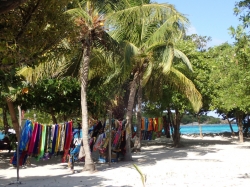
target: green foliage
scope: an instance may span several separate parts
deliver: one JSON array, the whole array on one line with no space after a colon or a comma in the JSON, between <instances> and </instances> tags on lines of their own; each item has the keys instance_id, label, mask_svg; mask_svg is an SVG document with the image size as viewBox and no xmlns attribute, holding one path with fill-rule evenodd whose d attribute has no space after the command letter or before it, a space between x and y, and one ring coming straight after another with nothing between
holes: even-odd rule
<instances>
[{"instance_id":1,"label":"green foliage","mask_svg":"<svg viewBox=\"0 0 250 187\"><path fill-rule=\"evenodd\" d=\"M19 96L16 102L21 104L23 109L26 110L34 108L38 111L44 112L48 114L54 114L52 113L58 114L62 113L63 114L67 114L66 118L70 119L71 115L76 115L80 110L80 86L78 80L74 78L70 77L66 77L59 80L57 79L45 79L38 82L34 87L30 86L28 87L29 91L27 94L23 94Z\"/></svg>"},{"instance_id":2,"label":"green foliage","mask_svg":"<svg viewBox=\"0 0 250 187\"><path fill-rule=\"evenodd\" d=\"M212 98L211 109L217 108L222 110L226 113L234 109L240 111L249 112L249 98L248 96L250 92L248 84L249 84L250 78L249 71L247 70L249 66L249 43L249 39L242 37L237 42L235 46L231 46L227 44L222 45L210 50L210 55L214 57L213 67L214 68L211 74L212 79L210 83L216 90L216 95Z\"/></svg>"},{"instance_id":3,"label":"green foliage","mask_svg":"<svg viewBox=\"0 0 250 187\"><path fill-rule=\"evenodd\" d=\"M59 1L37 0L33 1L29 0L25 3L24 3L14 10L1 15L0 22L0 70L7 71L23 65L33 66L39 63L47 60L51 57L47 52L63 52L62 48L58 47L58 43L64 38L69 35L72 25L69 19L70 18L63 10L70 0L63 0Z\"/></svg>"},{"instance_id":4,"label":"green foliage","mask_svg":"<svg viewBox=\"0 0 250 187\"><path fill-rule=\"evenodd\" d=\"M236 2L234 10L234 12L238 17L239 15L239 18L242 22L245 27L248 27L250 23L250 13L249 9L250 5L250 1L248 0L240 0L242 1Z\"/></svg>"}]
</instances>

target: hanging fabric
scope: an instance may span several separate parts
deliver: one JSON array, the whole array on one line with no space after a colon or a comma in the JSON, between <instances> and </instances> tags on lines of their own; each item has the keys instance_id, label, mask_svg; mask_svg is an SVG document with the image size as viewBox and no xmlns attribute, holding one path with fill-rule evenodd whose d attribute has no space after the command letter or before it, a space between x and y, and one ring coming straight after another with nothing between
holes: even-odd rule
<instances>
[{"instance_id":1,"label":"hanging fabric","mask_svg":"<svg viewBox=\"0 0 250 187\"><path fill-rule=\"evenodd\" d=\"M52 143L52 147L51 154L54 154L55 150L56 143L58 130L58 125L55 125L53 138Z\"/></svg>"},{"instance_id":2,"label":"hanging fabric","mask_svg":"<svg viewBox=\"0 0 250 187\"><path fill-rule=\"evenodd\" d=\"M29 155L32 155L36 140L37 133L38 127L38 123L35 123L34 125L34 129L32 133L32 136L29 143L28 152Z\"/></svg>"},{"instance_id":3,"label":"hanging fabric","mask_svg":"<svg viewBox=\"0 0 250 187\"><path fill-rule=\"evenodd\" d=\"M38 159L42 158L44 155L45 145L46 139L46 135L47 129L45 125L42 125L42 132L41 141L41 145L40 152L38 156Z\"/></svg>"},{"instance_id":4,"label":"hanging fabric","mask_svg":"<svg viewBox=\"0 0 250 187\"><path fill-rule=\"evenodd\" d=\"M72 121L71 121L67 123L67 134L65 142L64 150L64 154L62 160L62 162L65 162L66 161L66 157L69 152L70 148L71 141L73 137L73 134L72 129L73 125Z\"/></svg>"},{"instance_id":5,"label":"hanging fabric","mask_svg":"<svg viewBox=\"0 0 250 187\"><path fill-rule=\"evenodd\" d=\"M56 141L55 152L57 153L59 150L60 137L61 133L61 125L58 125L57 136Z\"/></svg>"},{"instance_id":6,"label":"hanging fabric","mask_svg":"<svg viewBox=\"0 0 250 187\"><path fill-rule=\"evenodd\" d=\"M33 126L31 121L30 120L26 120L26 121L22 130L21 136L20 138L20 142L19 149L22 150L27 150L28 146L28 144L32 136Z\"/></svg>"},{"instance_id":7,"label":"hanging fabric","mask_svg":"<svg viewBox=\"0 0 250 187\"><path fill-rule=\"evenodd\" d=\"M61 131L60 139L62 140L60 140L59 151L63 151L64 147L65 133L65 124L62 124Z\"/></svg>"},{"instance_id":8,"label":"hanging fabric","mask_svg":"<svg viewBox=\"0 0 250 187\"><path fill-rule=\"evenodd\" d=\"M32 153L34 156L38 154L38 149L39 145L40 135L41 129L40 128L40 124L38 124L37 127L37 133L34 145L33 152Z\"/></svg>"}]
</instances>

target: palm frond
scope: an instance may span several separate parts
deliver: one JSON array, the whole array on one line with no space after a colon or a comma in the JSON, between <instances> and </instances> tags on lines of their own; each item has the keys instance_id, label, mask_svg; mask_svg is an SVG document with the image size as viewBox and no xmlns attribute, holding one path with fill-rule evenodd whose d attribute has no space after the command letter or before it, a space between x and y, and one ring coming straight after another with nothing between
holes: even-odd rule
<instances>
[{"instance_id":1,"label":"palm frond","mask_svg":"<svg viewBox=\"0 0 250 187\"><path fill-rule=\"evenodd\" d=\"M101 76L100 77L106 74L108 74L110 68L109 67L109 56L105 55L105 52L103 50L99 49L93 49L92 52L90 62L89 76L88 79L90 80L95 77L97 76Z\"/></svg>"},{"instance_id":2,"label":"palm frond","mask_svg":"<svg viewBox=\"0 0 250 187\"><path fill-rule=\"evenodd\" d=\"M146 47L152 45L153 43L157 41L159 42L161 41L172 40L181 34L181 30L180 28L182 27L179 21L180 16L176 15L169 15L169 16L162 24L157 27L153 27L156 28L156 29L151 32L148 32L146 37L146 41L142 45ZM177 23L181 26L176 27L177 24L174 24ZM183 24L185 24L184 22Z\"/></svg>"},{"instance_id":3,"label":"palm frond","mask_svg":"<svg viewBox=\"0 0 250 187\"><path fill-rule=\"evenodd\" d=\"M146 70L143 75L142 82L142 87L144 87L147 83L152 73L153 69L154 65L153 67L153 62L149 62Z\"/></svg>"},{"instance_id":4,"label":"palm frond","mask_svg":"<svg viewBox=\"0 0 250 187\"><path fill-rule=\"evenodd\" d=\"M177 49L174 49L174 56L181 59L182 61L183 62L184 62L191 71L193 71L191 62L190 62L188 58L184 53Z\"/></svg>"},{"instance_id":5,"label":"palm frond","mask_svg":"<svg viewBox=\"0 0 250 187\"><path fill-rule=\"evenodd\" d=\"M202 106L202 97L198 90L196 88L192 81L179 71L172 67L171 66L171 70L169 74L169 77L171 77L168 81L170 86L171 85L174 86L176 90L184 94L188 99L192 105L193 108L195 112L198 112Z\"/></svg>"},{"instance_id":6,"label":"palm frond","mask_svg":"<svg viewBox=\"0 0 250 187\"><path fill-rule=\"evenodd\" d=\"M127 41L126 43L125 41L124 52L124 56L125 66L125 70L127 70L126 66L127 67L132 66L132 58L136 56L138 53L139 55L139 50L134 44Z\"/></svg>"},{"instance_id":7,"label":"palm frond","mask_svg":"<svg viewBox=\"0 0 250 187\"><path fill-rule=\"evenodd\" d=\"M41 63L37 66L34 68L28 67L26 66L17 71L17 75L20 75L24 77L26 81L32 84L38 83L36 82L41 79L50 77L51 78L59 78L67 69L69 64L68 63L64 55L59 58L55 58L52 60Z\"/></svg>"},{"instance_id":8,"label":"palm frond","mask_svg":"<svg viewBox=\"0 0 250 187\"><path fill-rule=\"evenodd\" d=\"M120 75L122 71L121 68L117 67L118 68L115 68L114 72L109 74L106 79L104 83L104 85L108 84L112 82L116 82L117 79Z\"/></svg>"},{"instance_id":9,"label":"palm frond","mask_svg":"<svg viewBox=\"0 0 250 187\"><path fill-rule=\"evenodd\" d=\"M178 31L179 28L183 27L187 23L187 19L181 14L177 11L175 9L172 5L168 4L146 4L148 5L137 6L128 8L111 14L107 16L107 24L112 30L112 36L118 40L124 39L123 37L132 42L138 46L138 43L134 43L139 41L142 43L142 39L144 44L144 45L148 46L157 39L158 42L166 39L167 37L175 35ZM129 25L133 24L132 29ZM174 28L175 32L172 32Z\"/></svg>"},{"instance_id":10,"label":"palm frond","mask_svg":"<svg viewBox=\"0 0 250 187\"><path fill-rule=\"evenodd\" d=\"M79 18L83 20L84 20L85 24L89 26L87 27L92 27L93 23L92 24L92 19L88 12L86 11L79 5L79 7L77 8L71 9L66 11L65 13L67 13L71 15L72 17L72 19L76 19Z\"/></svg>"},{"instance_id":11,"label":"palm frond","mask_svg":"<svg viewBox=\"0 0 250 187\"><path fill-rule=\"evenodd\" d=\"M170 44L168 48L167 46L163 54L163 59L161 63L161 65L163 68L163 74L167 74L169 73L173 62L174 56L174 49L172 44Z\"/></svg>"}]
</instances>

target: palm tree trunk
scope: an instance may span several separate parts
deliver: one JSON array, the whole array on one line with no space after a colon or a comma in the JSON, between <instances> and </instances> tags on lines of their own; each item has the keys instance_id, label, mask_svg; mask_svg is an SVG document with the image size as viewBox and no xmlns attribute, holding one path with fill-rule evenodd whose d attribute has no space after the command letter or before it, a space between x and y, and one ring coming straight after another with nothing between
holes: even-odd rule
<instances>
[{"instance_id":1,"label":"palm tree trunk","mask_svg":"<svg viewBox=\"0 0 250 187\"><path fill-rule=\"evenodd\" d=\"M138 102L137 117L137 135L139 139L138 141L138 145L137 149L139 149L140 151L141 145L141 120L142 116L141 116L142 100L142 91L141 82L141 78L139 79L138 94L138 98L137 96Z\"/></svg>"},{"instance_id":2,"label":"palm tree trunk","mask_svg":"<svg viewBox=\"0 0 250 187\"><path fill-rule=\"evenodd\" d=\"M125 158L123 158L127 161L131 161L132 160L131 149L131 128L133 107L135 98L136 90L137 86L138 72L136 72L133 79L132 84L131 82L130 92L128 104L126 118L127 122L125 128L126 126L126 149Z\"/></svg>"},{"instance_id":3,"label":"palm tree trunk","mask_svg":"<svg viewBox=\"0 0 250 187\"><path fill-rule=\"evenodd\" d=\"M14 105L12 101L10 101L7 97L6 100L10 114L14 130L15 130L16 134L17 140L19 140L19 125L18 121L14 107Z\"/></svg>"},{"instance_id":4,"label":"palm tree trunk","mask_svg":"<svg viewBox=\"0 0 250 187\"><path fill-rule=\"evenodd\" d=\"M95 165L92 159L91 154L91 153L88 141L88 117L87 98L87 92L88 74L89 70L90 54L90 44L89 42L85 42L87 43L83 44L84 48L83 51L83 55L80 70L81 90L81 99L82 119L82 132L83 146L85 153L85 164L83 170L84 171L94 171L95 169Z\"/></svg>"}]
</instances>

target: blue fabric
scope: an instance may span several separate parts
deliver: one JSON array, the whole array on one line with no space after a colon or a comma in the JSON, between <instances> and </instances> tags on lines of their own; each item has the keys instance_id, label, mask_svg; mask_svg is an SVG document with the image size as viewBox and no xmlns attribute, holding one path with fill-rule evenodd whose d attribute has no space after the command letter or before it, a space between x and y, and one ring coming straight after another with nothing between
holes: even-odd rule
<instances>
[{"instance_id":1,"label":"blue fabric","mask_svg":"<svg viewBox=\"0 0 250 187\"><path fill-rule=\"evenodd\" d=\"M32 124L30 120L26 120L26 121L22 130L20 141L19 150L25 150L27 146L27 145L29 142L32 135L32 133L33 129Z\"/></svg>"},{"instance_id":2,"label":"blue fabric","mask_svg":"<svg viewBox=\"0 0 250 187\"><path fill-rule=\"evenodd\" d=\"M78 160L78 156L80 151L80 148L81 144L78 145L77 144L75 148L71 148L70 151L70 155L73 156L74 160Z\"/></svg>"},{"instance_id":3,"label":"blue fabric","mask_svg":"<svg viewBox=\"0 0 250 187\"><path fill-rule=\"evenodd\" d=\"M149 131L148 130L149 121L148 118L144 118L145 120L145 131Z\"/></svg>"}]
</instances>

